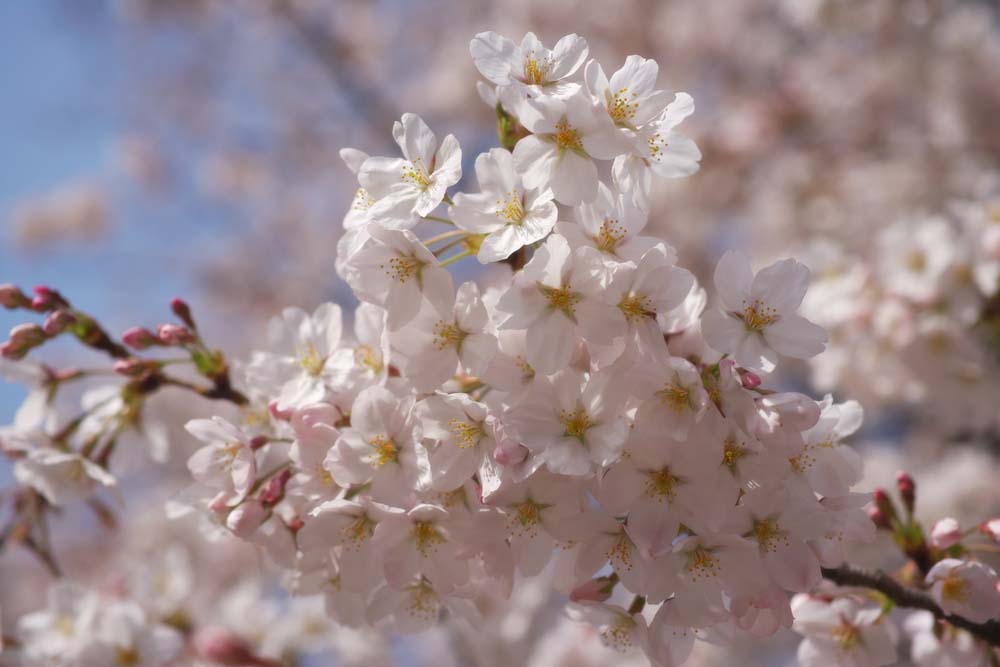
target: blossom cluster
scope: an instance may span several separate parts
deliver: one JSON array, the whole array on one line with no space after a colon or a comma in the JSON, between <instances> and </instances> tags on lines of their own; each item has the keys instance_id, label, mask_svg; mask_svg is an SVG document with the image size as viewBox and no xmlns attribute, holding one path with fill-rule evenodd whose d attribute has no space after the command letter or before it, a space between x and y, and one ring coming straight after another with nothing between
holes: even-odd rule
<instances>
[{"instance_id":1,"label":"blossom cluster","mask_svg":"<svg viewBox=\"0 0 1000 667\"><path fill-rule=\"evenodd\" d=\"M603 641L619 649L640 648L657 664L681 664L698 636L725 624L761 636L793 624L787 591L808 592L821 582L821 566L842 563L845 540L870 538L875 528L862 509L868 497L850 490L860 477L860 458L840 441L861 426L861 406L764 388L783 357L806 359L822 352L827 335L797 312L807 289L808 269L788 259L754 272L747 257L727 252L715 270L715 305L664 239L644 234L652 178L688 175L697 168L699 150L675 128L694 109L691 97L657 89L657 63L633 55L609 78L577 35L564 36L550 51L529 33L519 44L487 32L471 43L472 58L487 81L480 94L497 108L504 144L475 158L476 192L447 193L461 181L461 149L452 134L440 140L419 117L406 113L392 130L402 157L372 157L351 148L342 154L361 184L345 223L336 266L359 300L352 335L345 335L340 307L326 303L311 313L288 308L269 327L271 347L254 354L244 369L248 393L268 420L236 425L218 418L190 422L187 429L205 444L188 462L199 487L187 496L231 531L264 547L297 592L324 592L331 615L345 624L389 624L402 632L428 628L446 608L459 620L474 623L482 596L507 596L518 579L552 570L556 587L574 599L570 613L599 627ZM455 285L446 266L471 255L491 268L480 281ZM449 224L449 231L420 240L416 225ZM619 586L635 597L624 605L614 604Z\"/></svg>"},{"instance_id":2,"label":"blossom cluster","mask_svg":"<svg viewBox=\"0 0 1000 667\"><path fill-rule=\"evenodd\" d=\"M234 403L240 411L186 423L199 448L186 462L194 483L166 506L170 517L201 516L206 537L233 536L265 551L293 595L321 597L328 615L340 625L418 633L445 619L483 633L513 598L543 581L568 602L568 618L593 627L605 646L667 667L687 662L699 640L767 636L789 627L805 637L798 654L804 667L894 663L898 636L891 603L851 584L842 567L851 548L886 530L917 570L906 577L939 613L915 614L904 623L917 664L986 664L991 650L968 628L1000 616L997 574L975 557L972 533L999 541L997 520L964 529L944 518L927 535L913 516L914 482L900 477L901 511L882 493L860 494L861 458L845 442L862 424L861 405L779 389L789 359L843 365L859 363L843 353L860 308L885 315L886 331L904 349L933 328L899 326L907 312L975 328L994 307L999 262L988 210L963 210L961 228L938 219L884 233L877 270L871 277L829 246L811 248L821 288L807 294L811 270L792 258L755 270L747 256L731 250L719 259L708 289L678 263L679 254L649 220L654 180L696 173L702 154L678 126L695 111L692 96L659 89L657 62L633 55L609 76L577 35L564 36L550 50L530 33L517 43L489 31L473 38L469 52L482 77L478 96L496 112L500 145L475 156L474 183L463 177L463 152L454 134L440 139L419 116L405 113L392 129L399 156L372 156L353 148L340 153L359 183L336 251L335 268L360 302L348 319L338 304L286 309L268 327L269 346L230 371L223 354L206 346L185 303L171 304L180 323L127 330L118 343L57 292L39 287L33 299L11 286L0 286L1 305L48 313L44 326L20 324L0 350L33 391L0 441L23 488L11 526L38 555L50 557L44 525L47 513L84 499L103 517L102 488L122 501L111 455L149 443L154 460L167 459L166 437L156 423L142 418L146 400L164 386ZM21 657L29 667L71 658L80 664L167 665L194 657L208 664L282 664L235 634L207 626L194 633L173 612L62 583L52 588L50 606L17 622ZM57 420L51 405L58 389L87 371L58 372L25 356L66 332L116 359L112 372L129 380L86 392L80 418ZM459 282L448 268L469 257L481 265L475 280ZM189 359L141 358L136 351L160 348L186 352ZM198 382L174 375L174 363L193 363ZM952 300L960 284L969 297ZM941 621L949 613L967 625Z\"/></svg>"},{"instance_id":3,"label":"blossom cluster","mask_svg":"<svg viewBox=\"0 0 1000 667\"><path fill-rule=\"evenodd\" d=\"M802 256L818 276L802 310L829 330L832 342L826 354L813 360L814 380L821 387L848 387L869 401L918 405L933 417L934 427L945 435L994 431L997 426L994 398L1000 390L996 378L996 359L991 349L1000 334L996 311L1000 286L1000 210L995 198L984 197L982 201L954 203L947 215L901 220L881 231L867 256L851 253L829 238L808 244ZM877 374L868 373L874 362L880 367Z\"/></svg>"}]
</instances>

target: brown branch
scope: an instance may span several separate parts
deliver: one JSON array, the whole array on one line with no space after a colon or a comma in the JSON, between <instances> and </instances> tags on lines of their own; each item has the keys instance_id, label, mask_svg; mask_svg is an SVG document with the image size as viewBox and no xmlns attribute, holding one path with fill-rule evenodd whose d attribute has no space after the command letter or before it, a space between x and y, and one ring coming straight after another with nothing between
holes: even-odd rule
<instances>
[{"instance_id":1,"label":"brown branch","mask_svg":"<svg viewBox=\"0 0 1000 667\"><path fill-rule=\"evenodd\" d=\"M822 573L825 578L839 585L862 587L875 590L885 595L899 606L929 611L938 619L965 630L995 647L1000 647L1000 621L992 620L981 623L975 623L963 617L946 613L930 595L904 586L888 575L880 571L863 569L847 565L834 568L823 568Z\"/></svg>"}]
</instances>

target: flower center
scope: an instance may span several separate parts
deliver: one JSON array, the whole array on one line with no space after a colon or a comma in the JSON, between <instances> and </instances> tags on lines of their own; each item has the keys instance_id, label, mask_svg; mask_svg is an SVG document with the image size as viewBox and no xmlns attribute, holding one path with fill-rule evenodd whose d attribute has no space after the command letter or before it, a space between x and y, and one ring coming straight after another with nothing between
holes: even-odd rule
<instances>
[{"instance_id":1,"label":"flower center","mask_svg":"<svg viewBox=\"0 0 1000 667\"><path fill-rule=\"evenodd\" d=\"M645 491L647 497L663 500L671 501L676 497L677 491L677 487L682 481L679 477L675 476L668 466L660 470L651 472L647 476Z\"/></svg>"},{"instance_id":2,"label":"flower center","mask_svg":"<svg viewBox=\"0 0 1000 667\"><path fill-rule=\"evenodd\" d=\"M455 436L460 449L468 449L477 446L485 435L481 424L467 421L456 418L448 420L449 430Z\"/></svg>"},{"instance_id":3,"label":"flower center","mask_svg":"<svg viewBox=\"0 0 1000 667\"><path fill-rule=\"evenodd\" d=\"M742 318L748 331L752 331L761 332L766 327L776 322L779 318L777 313L774 309L767 306L760 300L755 300L750 303L744 302L744 307Z\"/></svg>"},{"instance_id":4,"label":"flower center","mask_svg":"<svg viewBox=\"0 0 1000 667\"><path fill-rule=\"evenodd\" d=\"M964 601L968 595L968 585L966 581L959 577L955 576L949 576L943 580L941 592L943 598L951 601L960 602Z\"/></svg>"},{"instance_id":5,"label":"flower center","mask_svg":"<svg viewBox=\"0 0 1000 667\"><path fill-rule=\"evenodd\" d=\"M117 665L121 667L131 667L139 664L140 658L141 657L138 651L133 647L117 647L115 650L116 653Z\"/></svg>"},{"instance_id":6,"label":"flower center","mask_svg":"<svg viewBox=\"0 0 1000 667\"><path fill-rule=\"evenodd\" d=\"M691 404L691 397L689 389L680 385L678 382L666 384L657 394L664 404L679 413L689 408Z\"/></svg>"},{"instance_id":7,"label":"flower center","mask_svg":"<svg viewBox=\"0 0 1000 667\"><path fill-rule=\"evenodd\" d=\"M560 149L565 150L581 151L583 147L581 139L579 135L579 131L571 126L566 120L561 120L555 126L556 132L554 136L555 143Z\"/></svg>"},{"instance_id":8,"label":"flower center","mask_svg":"<svg viewBox=\"0 0 1000 667\"><path fill-rule=\"evenodd\" d=\"M496 204L497 208L495 215L508 224L520 225L525 217L525 213L521 196L516 190L511 190L507 195L506 199L502 200L497 200Z\"/></svg>"},{"instance_id":9,"label":"flower center","mask_svg":"<svg viewBox=\"0 0 1000 667\"><path fill-rule=\"evenodd\" d=\"M309 343L299 360L300 366L305 370L307 374L313 377L318 377L322 372L326 363L326 359L320 356L313 343Z\"/></svg>"},{"instance_id":10,"label":"flower center","mask_svg":"<svg viewBox=\"0 0 1000 667\"><path fill-rule=\"evenodd\" d=\"M425 557L436 550L437 546L446 542L443 536L432 522L416 521L411 530L411 535L420 554Z\"/></svg>"},{"instance_id":11,"label":"flower center","mask_svg":"<svg viewBox=\"0 0 1000 667\"><path fill-rule=\"evenodd\" d=\"M353 522L341 529L342 536L345 542L348 543L356 549L360 549L366 541L373 536L375 528L375 522L369 519L365 514L356 518Z\"/></svg>"},{"instance_id":12,"label":"flower center","mask_svg":"<svg viewBox=\"0 0 1000 667\"><path fill-rule=\"evenodd\" d=\"M419 157L416 161L409 162L404 165L401 178L404 182L408 182L417 187L425 190L430 186L431 181L428 173Z\"/></svg>"},{"instance_id":13,"label":"flower center","mask_svg":"<svg viewBox=\"0 0 1000 667\"><path fill-rule=\"evenodd\" d=\"M650 136L648 140L649 160L658 163L662 160L666 151L668 144L659 131Z\"/></svg>"},{"instance_id":14,"label":"flower center","mask_svg":"<svg viewBox=\"0 0 1000 667\"><path fill-rule=\"evenodd\" d=\"M769 518L754 521L751 533L752 537L757 541L762 551L772 553L776 552L778 547L777 542L788 543L785 532L781 530L776 520Z\"/></svg>"},{"instance_id":15,"label":"flower center","mask_svg":"<svg viewBox=\"0 0 1000 667\"><path fill-rule=\"evenodd\" d=\"M372 461L373 466L379 468L390 462L398 462L398 449L391 439L383 435L379 435L369 440L369 444L374 450L374 455Z\"/></svg>"},{"instance_id":16,"label":"flower center","mask_svg":"<svg viewBox=\"0 0 1000 667\"><path fill-rule=\"evenodd\" d=\"M627 235L624 227L615 219L605 219L601 226L595 239L595 244L598 249L608 254L615 254L618 247Z\"/></svg>"},{"instance_id":17,"label":"flower center","mask_svg":"<svg viewBox=\"0 0 1000 667\"><path fill-rule=\"evenodd\" d=\"M633 646L633 642L632 638L634 633L635 623L631 618L621 616L612 624L608 626L602 631L600 635L602 643L612 649L623 653L631 650Z\"/></svg>"},{"instance_id":18,"label":"flower center","mask_svg":"<svg viewBox=\"0 0 1000 667\"><path fill-rule=\"evenodd\" d=\"M526 83L534 85L542 85L545 81L547 75L551 66L550 62L546 60L540 61L535 58L532 55L525 59L524 70L525 79Z\"/></svg>"},{"instance_id":19,"label":"flower center","mask_svg":"<svg viewBox=\"0 0 1000 667\"><path fill-rule=\"evenodd\" d=\"M564 427L564 436L576 438L582 442L588 429L594 425L586 411L582 408L577 408L573 411L565 410L561 410L559 414L559 418Z\"/></svg>"},{"instance_id":20,"label":"flower center","mask_svg":"<svg viewBox=\"0 0 1000 667\"><path fill-rule=\"evenodd\" d=\"M371 346L365 345L361 345L355 348L355 362L368 369L373 374L380 374L384 368L383 361L381 353L374 350Z\"/></svg>"},{"instance_id":21,"label":"flower center","mask_svg":"<svg viewBox=\"0 0 1000 667\"><path fill-rule=\"evenodd\" d=\"M418 274L422 263L414 257L398 255L389 259L387 263L379 266L390 278L400 283L404 283Z\"/></svg>"},{"instance_id":22,"label":"flower center","mask_svg":"<svg viewBox=\"0 0 1000 667\"><path fill-rule=\"evenodd\" d=\"M609 90L606 94L609 115L616 124L623 124L633 119L637 111L639 104L636 100L637 94L633 93L629 96L627 87L623 87L612 96Z\"/></svg>"},{"instance_id":23,"label":"flower center","mask_svg":"<svg viewBox=\"0 0 1000 667\"><path fill-rule=\"evenodd\" d=\"M629 323L636 323L645 319L655 317L655 313L652 308L652 304L650 299L643 295L633 293L622 300L617 306L622 312Z\"/></svg>"},{"instance_id":24,"label":"flower center","mask_svg":"<svg viewBox=\"0 0 1000 667\"><path fill-rule=\"evenodd\" d=\"M540 285L540 288L548 303L549 308L560 311L570 318L575 317L575 307L582 299L581 295L572 291L568 288L557 288Z\"/></svg>"},{"instance_id":25,"label":"flower center","mask_svg":"<svg viewBox=\"0 0 1000 667\"><path fill-rule=\"evenodd\" d=\"M860 642L860 632L858 628L845 619L842 619L841 624L832 631L833 638L836 640L840 648L845 651L851 651Z\"/></svg>"},{"instance_id":26,"label":"flower center","mask_svg":"<svg viewBox=\"0 0 1000 667\"><path fill-rule=\"evenodd\" d=\"M740 460L741 460L750 454L750 450L737 443L736 439L731 436L724 441L724 446L722 463L735 473Z\"/></svg>"},{"instance_id":27,"label":"flower center","mask_svg":"<svg viewBox=\"0 0 1000 667\"><path fill-rule=\"evenodd\" d=\"M423 582L415 584L408 589L408 597L406 605L406 611L410 616L428 620L437 618L439 610L438 600L432 588L427 583Z\"/></svg>"},{"instance_id":28,"label":"flower center","mask_svg":"<svg viewBox=\"0 0 1000 667\"><path fill-rule=\"evenodd\" d=\"M434 344L438 350L443 350L451 347L458 348L467 334L455 324L439 320L433 328Z\"/></svg>"},{"instance_id":29,"label":"flower center","mask_svg":"<svg viewBox=\"0 0 1000 667\"><path fill-rule=\"evenodd\" d=\"M712 550L702 545L698 545L687 554L685 569L691 576L695 580L714 577L718 575L720 570L720 562L718 558L712 554Z\"/></svg>"}]
</instances>

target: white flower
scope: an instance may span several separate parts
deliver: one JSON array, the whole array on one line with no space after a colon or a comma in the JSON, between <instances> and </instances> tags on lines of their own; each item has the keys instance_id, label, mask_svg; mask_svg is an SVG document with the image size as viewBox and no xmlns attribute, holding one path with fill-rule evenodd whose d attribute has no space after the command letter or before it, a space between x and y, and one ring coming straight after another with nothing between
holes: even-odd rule
<instances>
[{"instance_id":1,"label":"white flower","mask_svg":"<svg viewBox=\"0 0 1000 667\"><path fill-rule=\"evenodd\" d=\"M792 610L795 618L793 629L806 637L798 647L798 659L803 667L876 667L893 663L896 659L895 641L896 637L895 629L890 619L877 608L863 608L851 599L842 597L829 602L800 593L792 599Z\"/></svg>"},{"instance_id":2,"label":"white flower","mask_svg":"<svg viewBox=\"0 0 1000 667\"><path fill-rule=\"evenodd\" d=\"M328 390L332 388L341 372L331 361L340 346L342 331L342 316L340 307L332 303L323 303L311 315L298 308L287 308L269 322L268 329L271 350L267 352L255 352L247 368L248 382L259 387L274 387L273 391L277 393L278 409L283 411L304 407L324 400Z\"/></svg>"},{"instance_id":3,"label":"white flower","mask_svg":"<svg viewBox=\"0 0 1000 667\"><path fill-rule=\"evenodd\" d=\"M351 412L351 425L343 430L327 457L325 465L337 483L345 487L353 485L372 483L370 491L373 498L381 502L399 502L411 492L417 479L415 444L419 437L419 430L412 414L413 396L401 396L383 387L375 386L362 391L354 402Z\"/></svg>"},{"instance_id":4,"label":"white flower","mask_svg":"<svg viewBox=\"0 0 1000 667\"><path fill-rule=\"evenodd\" d=\"M590 97L583 94L577 94L563 100L549 98L527 99L519 108L519 121L533 134L518 141L513 150L513 163L528 188L550 187L556 200L567 205L575 205L595 199L599 182L597 168L592 159L611 160L627 150L627 142L606 114L596 108Z\"/></svg>"},{"instance_id":5,"label":"white flower","mask_svg":"<svg viewBox=\"0 0 1000 667\"><path fill-rule=\"evenodd\" d=\"M188 468L195 480L211 488L232 493L229 505L236 505L248 494L254 483L256 476L256 458L250 447L249 439L243 431L221 417L214 417L210 419L198 419L190 421L185 425L187 431L205 444L190 457L187 464Z\"/></svg>"},{"instance_id":6,"label":"white flower","mask_svg":"<svg viewBox=\"0 0 1000 667\"><path fill-rule=\"evenodd\" d=\"M441 507L429 504L420 504L405 513L387 515L378 525L373 540L383 555L386 580L393 588L403 589L419 575L430 582L438 593L449 591L462 584L469 578L468 560L459 556L460 544L454 540L449 525L450 514Z\"/></svg>"},{"instance_id":7,"label":"white flower","mask_svg":"<svg viewBox=\"0 0 1000 667\"><path fill-rule=\"evenodd\" d=\"M78 664L82 667L164 667L172 664L184 649L185 641L178 631L165 625L150 621L140 606L133 602L116 602L102 610L95 626L94 641L80 654Z\"/></svg>"},{"instance_id":8,"label":"white flower","mask_svg":"<svg viewBox=\"0 0 1000 667\"><path fill-rule=\"evenodd\" d=\"M570 369L554 375L550 381L541 381L532 386L504 417L504 421L526 447L544 459L552 472L568 475L585 475L591 472L594 465L606 466L617 458L627 437L628 425L621 412L624 397L620 379L610 371L591 374L585 381L581 373Z\"/></svg>"},{"instance_id":9,"label":"white flower","mask_svg":"<svg viewBox=\"0 0 1000 667\"><path fill-rule=\"evenodd\" d=\"M928 303L937 298L958 251L954 232L947 219L935 217L917 221L908 220L897 222L883 231L878 240L879 275L890 292L918 302Z\"/></svg>"},{"instance_id":10,"label":"white flower","mask_svg":"<svg viewBox=\"0 0 1000 667\"><path fill-rule=\"evenodd\" d=\"M817 423L802 433L804 447L802 451L789 459L794 473L804 476L812 490L823 496L842 496L861 479L862 459L853 448L843 444L841 440L853 434L860 428L863 418L863 410L855 400L837 404L833 403L832 396L827 395L820 404L821 412Z\"/></svg>"},{"instance_id":11,"label":"white flower","mask_svg":"<svg viewBox=\"0 0 1000 667\"><path fill-rule=\"evenodd\" d=\"M575 621L589 623L598 629L601 641L604 645L620 653L628 653L635 650L648 651L648 629L646 621L642 614L631 614L619 606L603 603L572 603L567 606L568 616Z\"/></svg>"},{"instance_id":12,"label":"white flower","mask_svg":"<svg viewBox=\"0 0 1000 667\"><path fill-rule=\"evenodd\" d=\"M455 375L458 366L475 375L483 372L497 351L497 339L486 329L489 325L489 315L480 297L478 288L474 282L469 281L460 286L452 308L441 311L427 305L412 322L391 336L392 346L401 353L406 363L403 369L417 391L433 391Z\"/></svg>"},{"instance_id":13,"label":"white flower","mask_svg":"<svg viewBox=\"0 0 1000 667\"><path fill-rule=\"evenodd\" d=\"M586 247L572 252L564 237L552 235L521 271L516 274L512 285L497 302L497 310L502 314L498 325L500 329L526 330L526 361L538 372L549 374L566 367L581 336L590 343L609 344L625 331L615 307L603 302L604 267L596 252Z\"/></svg>"},{"instance_id":14,"label":"white flower","mask_svg":"<svg viewBox=\"0 0 1000 667\"><path fill-rule=\"evenodd\" d=\"M118 495L116 478L100 466L75 452L66 452L50 448L40 448L30 451L26 457L20 459L15 463L13 473L17 481L33 488L54 506L64 506L74 501L88 498L100 487L108 488Z\"/></svg>"},{"instance_id":15,"label":"white flower","mask_svg":"<svg viewBox=\"0 0 1000 667\"><path fill-rule=\"evenodd\" d=\"M911 659L920 667L987 667L990 663L987 646L967 632L950 625L938 624L932 613L925 611L911 613L903 623L903 628L911 639Z\"/></svg>"},{"instance_id":16,"label":"white flower","mask_svg":"<svg viewBox=\"0 0 1000 667\"><path fill-rule=\"evenodd\" d=\"M788 259L773 264L754 275L749 262L741 253L729 251L720 259L715 272L715 285L720 297L722 309L706 312L703 322L703 332L707 343L720 353L731 354L739 365L745 368L770 372L775 368L779 354L802 359L814 356L823 351L827 336L823 329L795 313L807 289L809 270L801 263Z\"/></svg>"},{"instance_id":17,"label":"white flower","mask_svg":"<svg viewBox=\"0 0 1000 667\"><path fill-rule=\"evenodd\" d=\"M449 133L438 147L437 138L422 119L408 112L393 126L393 136L403 154L404 158L370 157L364 161L358 173L359 183L376 202L368 211L369 219L392 230L410 228L418 221L416 217L429 215L443 201L447 188L461 180L461 151L457 139Z\"/></svg>"},{"instance_id":18,"label":"white flower","mask_svg":"<svg viewBox=\"0 0 1000 667\"><path fill-rule=\"evenodd\" d=\"M646 226L648 218L647 212L632 202L631 198L601 183L595 200L575 207L576 224L561 222L557 224L556 231L566 237L572 248L590 246L598 250L606 260L613 262L638 261L646 252L655 247L660 247L668 261L672 264L676 259L675 251L662 241L653 237L638 235Z\"/></svg>"},{"instance_id":19,"label":"white flower","mask_svg":"<svg viewBox=\"0 0 1000 667\"><path fill-rule=\"evenodd\" d=\"M635 202L642 206L647 206L653 175L663 178L675 178L687 176L697 172L702 155L695 142L675 129L685 118L694 112L694 100L686 93L677 93L674 99L657 119L638 128L632 139L631 152L616 157L612 169L614 183L621 191L631 193Z\"/></svg>"},{"instance_id":20,"label":"white flower","mask_svg":"<svg viewBox=\"0 0 1000 667\"><path fill-rule=\"evenodd\" d=\"M1000 582L994 570L987 565L976 561L965 561L952 558L945 558L934 565L928 573L925 582L931 589L931 594L945 612L964 617L975 623L982 623L1000 616L1000 591L997 587Z\"/></svg>"},{"instance_id":21,"label":"white flower","mask_svg":"<svg viewBox=\"0 0 1000 667\"><path fill-rule=\"evenodd\" d=\"M376 225L369 225L368 230L371 236L357 252L348 259L345 270L345 277L359 299L384 308L387 313L387 324L390 331L397 330L415 317L425 299L439 310L450 309L453 290L450 274L440 266L432 253L411 232L382 229Z\"/></svg>"},{"instance_id":22,"label":"white flower","mask_svg":"<svg viewBox=\"0 0 1000 667\"><path fill-rule=\"evenodd\" d=\"M428 446L428 464L427 477L422 481L424 486L441 491L451 491L459 487L475 473L489 458L496 446L493 423L488 423L488 414L486 406L471 399L465 394L439 394L427 398L417 404L415 410L417 419L421 421L423 437L437 442Z\"/></svg>"},{"instance_id":23,"label":"white flower","mask_svg":"<svg viewBox=\"0 0 1000 667\"><path fill-rule=\"evenodd\" d=\"M532 32L526 34L519 45L493 32L483 32L476 35L470 43L470 53L477 68L486 79L499 86L515 86L549 94L564 95L576 90L579 86L568 81L580 68L586 59L588 48L585 40L575 34L562 37L551 51L545 47Z\"/></svg>"},{"instance_id":24,"label":"white flower","mask_svg":"<svg viewBox=\"0 0 1000 667\"><path fill-rule=\"evenodd\" d=\"M590 60L585 69L585 81L588 93L597 98L615 124L624 129L633 131L660 116L665 110L670 100L668 92L655 89L658 67L656 61L636 55L631 55L626 58L624 65L608 79L601 65L595 60Z\"/></svg>"},{"instance_id":25,"label":"white flower","mask_svg":"<svg viewBox=\"0 0 1000 667\"><path fill-rule=\"evenodd\" d=\"M17 623L18 637L24 646L23 652L30 664L49 665L65 664L76 659L92 638L91 633L100 608L100 602L96 595L73 584L65 582L56 582L48 591L46 609L23 615Z\"/></svg>"},{"instance_id":26,"label":"white flower","mask_svg":"<svg viewBox=\"0 0 1000 667\"><path fill-rule=\"evenodd\" d=\"M558 213L551 190L529 189L524 186L514 166L511 154L504 149L496 148L479 155L476 160L475 169L481 192L477 194L458 193L449 213L458 228L478 234L484 234L477 256L481 264L503 260L522 247L543 239L553 229Z\"/></svg>"},{"instance_id":27,"label":"white flower","mask_svg":"<svg viewBox=\"0 0 1000 667\"><path fill-rule=\"evenodd\" d=\"M655 439L664 434L679 440L686 440L688 431L701 419L709 403L708 396L698 369L685 359L663 355L642 360L629 374L629 392L641 400L635 417L637 431Z\"/></svg>"},{"instance_id":28,"label":"white flower","mask_svg":"<svg viewBox=\"0 0 1000 667\"><path fill-rule=\"evenodd\" d=\"M368 594L382 579L382 552L372 541L376 527L381 520L399 510L391 510L372 502L360 502L336 499L322 503L310 512L296 537L298 548L305 554L327 551L339 546L338 557L340 572L348 572L349 576L337 579L334 583L337 589Z\"/></svg>"}]
</instances>

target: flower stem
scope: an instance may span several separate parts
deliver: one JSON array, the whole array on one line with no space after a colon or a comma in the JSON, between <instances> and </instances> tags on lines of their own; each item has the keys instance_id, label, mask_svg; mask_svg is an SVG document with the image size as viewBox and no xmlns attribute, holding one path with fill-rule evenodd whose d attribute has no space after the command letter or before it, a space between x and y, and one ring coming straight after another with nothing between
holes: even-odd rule
<instances>
[{"instance_id":1,"label":"flower stem","mask_svg":"<svg viewBox=\"0 0 1000 667\"><path fill-rule=\"evenodd\" d=\"M439 267L445 267L473 254L470 250L465 250L444 260L440 262Z\"/></svg>"}]
</instances>

